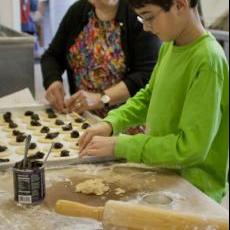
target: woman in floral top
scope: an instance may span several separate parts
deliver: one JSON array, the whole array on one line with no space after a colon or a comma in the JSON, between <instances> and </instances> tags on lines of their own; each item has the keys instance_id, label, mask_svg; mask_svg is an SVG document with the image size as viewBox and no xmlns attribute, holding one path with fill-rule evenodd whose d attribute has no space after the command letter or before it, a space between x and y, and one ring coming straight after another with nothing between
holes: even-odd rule
<instances>
[{"instance_id":1,"label":"woman in floral top","mask_svg":"<svg viewBox=\"0 0 230 230\"><path fill-rule=\"evenodd\" d=\"M123 103L132 96L134 96L148 82L152 69L157 60L159 48L161 44L157 37L151 35L143 31L142 25L137 21L137 16L128 4L126 0L79 0L69 9L62 22L57 33L48 49L42 58L42 66L44 81L44 85L46 89L46 97L51 104L55 108L60 112L70 112L75 111L79 113L89 110L94 112L101 117L105 117L109 110ZM67 70L71 96L68 100L64 100L65 93L62 81L62 74Z\"/></svg>"}]
</instances>

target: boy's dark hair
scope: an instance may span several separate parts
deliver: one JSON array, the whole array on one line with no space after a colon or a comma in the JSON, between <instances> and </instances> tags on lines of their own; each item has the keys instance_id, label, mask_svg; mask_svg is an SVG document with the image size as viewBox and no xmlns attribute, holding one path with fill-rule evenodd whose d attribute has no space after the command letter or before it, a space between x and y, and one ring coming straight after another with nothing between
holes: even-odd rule
<instances>
[{"instance_id":1,"label":"boy's dark hair","mask_svg":"<svg viewBox=\"0 0 230 230\"><path fill-rule=\"evenodd\" d=\"M144 5L148 4L152 4L157 5L164 9L165 11L169 11L171 8L174 2L174 0L129 0L130 4L135 8L139 8L144 7ZM198 4L199 0L190 0L190 4L191 8L195 8Z\"/></svg>"}]
</instances>

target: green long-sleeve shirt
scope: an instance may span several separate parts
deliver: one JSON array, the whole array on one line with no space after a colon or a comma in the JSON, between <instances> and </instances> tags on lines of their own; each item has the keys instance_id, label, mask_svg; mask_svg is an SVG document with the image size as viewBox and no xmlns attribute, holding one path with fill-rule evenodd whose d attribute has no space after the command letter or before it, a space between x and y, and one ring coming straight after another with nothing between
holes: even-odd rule
<instances>
[{"instance_id":1,"label":"green long-sleeve shirt","mask_svg":"<svg viewBox=\"0 0 230 230\"><path fill-rule=\"evenodd\" d=\"M135 136L123 135L119 135L115 148L115 154L117 158L125 158L129 161L134 162L141 162L150 165L170 168L179 170L181 175L205 193L217 201L221 201L226 191L228 169L229 127L228 129L229 103L229 67L222 48L211 34L207 33L193 43L186 46L180 47L175 46L172 42L164 44L161 49L158 63L152 75L150 83L133 98L128 101L125 105L116 110L110 112L105 121L110 122L113 127L114 134L118 134L129 127L139 124L146 124L147 129L145 134L140 134Z\"/></svg>"}]
</instances>

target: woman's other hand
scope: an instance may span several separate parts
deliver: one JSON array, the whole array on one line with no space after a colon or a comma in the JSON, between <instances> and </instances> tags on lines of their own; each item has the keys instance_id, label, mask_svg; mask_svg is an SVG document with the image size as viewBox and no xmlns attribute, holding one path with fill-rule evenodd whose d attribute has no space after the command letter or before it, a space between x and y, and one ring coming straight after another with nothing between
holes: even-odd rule
<instances>
[{"instance_id":1,"label":"woman's other hand","mask_svg":"<svg viewBox=\"0 0 230 230\"><path fill-rule=\"evenodd\" d=\"M107 137L112 135L113 131L112 125L106 122L101 122L87 129L81 137L79 141L80 151L81 152L83 152L85 149L95 136L100 136Z\"/></svg>"},{"instance_id":2,"label":"woman's other hand","mask_svg":"<svg viewBox=\"0 0 230 230\"><path fill-rule=\"evenodd\" d=\"M67 100L66 103L67 108L70 113L72 112L76 112L80 114L86 111L95 110L103 108L104 105L103 104L101 101L101 94L97 93L92 93L82 90L80 90Z\"/></svg>"},{"instance_id":3,"label":"woman's other hand","mask_svg":"<svg viewBox=\"0 0 230 230\"><path fill-rule=\"evenodd\" d=\"M64 100L65 94L64 87L62 83L63 82L58 81L54 81L49 87L46 92L46 98L49 102L58 112L63 113L65 112L65 104Z\"/></svg>"}]
</instances>

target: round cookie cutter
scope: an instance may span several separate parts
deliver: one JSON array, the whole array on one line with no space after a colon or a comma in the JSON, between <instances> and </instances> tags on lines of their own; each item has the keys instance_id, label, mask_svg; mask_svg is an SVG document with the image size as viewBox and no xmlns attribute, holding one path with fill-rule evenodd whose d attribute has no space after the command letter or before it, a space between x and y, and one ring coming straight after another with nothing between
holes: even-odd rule
<instances>
[{"instance_id":1,"label":"round cookie cutter","mask_svg":"<svg viewBox=\"0 0 230 230\"><path fill-rule=\"evenodd\" d=\"M174 200L173 198L163 193L158 192L156 193L148 194L143 196L141 202L142 204L154 206L167 207L171 206L173 204Z\"/></svg>"}]
</instances>

